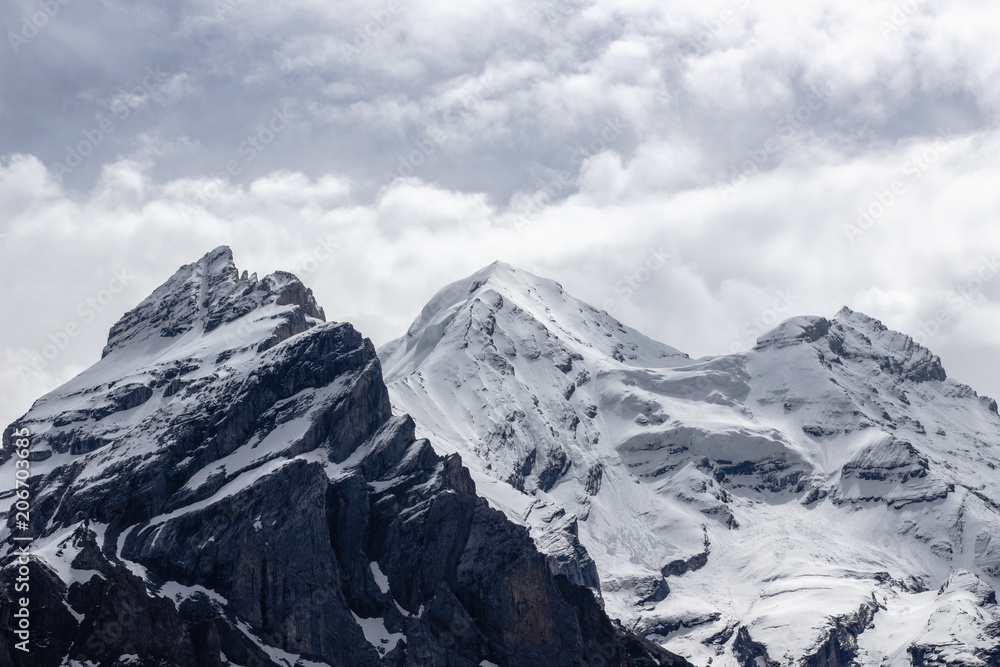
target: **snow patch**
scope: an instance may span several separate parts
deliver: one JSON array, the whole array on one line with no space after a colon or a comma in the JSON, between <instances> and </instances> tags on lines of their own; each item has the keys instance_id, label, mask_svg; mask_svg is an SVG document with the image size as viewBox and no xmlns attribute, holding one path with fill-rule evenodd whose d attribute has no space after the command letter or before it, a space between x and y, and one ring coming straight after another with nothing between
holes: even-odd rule
<instances>
[{"instance_id":1,"label":"snow patch","mask_svg":"<svg viewBox=\"0 0 1000 667\"><path fill-rule=\"evenodd\" d=\"M401 633L391 633L386 629L384 618L362 618L352 612L356 622L361 628L367 641L383 656L393 649L400 640L406 641L406 637Z\"/></svg>"}]
</instances>

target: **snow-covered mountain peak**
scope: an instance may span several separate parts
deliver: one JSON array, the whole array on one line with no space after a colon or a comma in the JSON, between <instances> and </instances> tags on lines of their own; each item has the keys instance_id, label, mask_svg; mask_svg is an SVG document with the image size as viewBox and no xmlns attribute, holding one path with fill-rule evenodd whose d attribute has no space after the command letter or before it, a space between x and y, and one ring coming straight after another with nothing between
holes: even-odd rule
<instances>
[{"instance_id":1,"label":"snow-covered mountain peak","mask_svg":"<svg viewBox=\"0 0 1000 667\"><path fill-rule=\"evenodd\" d=\"M227 246L219 246L194 263L183 266L135 308L127 313L111 328L103 356L143 343L155 345L159 341L176 339L190 332L200 334L213 332L221 326L255 313L263 316L250 319L274 319L273 326L256 327L269 330L258 343L268 347L326 318L310 292L294 275L284 272L276 272L259 280L256 274L240 273L234 262L231 249Z\"/></svg>"},{"instance_id":2,"label":"snow-covered mountain peak","mask_svg":"<svg viewBox=\"0 0 1000 667\"><path fill-rule=\"evenodd\" d=\"M844 306L832 320L814 316L801 316L788 319L760 337L754 352L785 348L793 345L808 344L816 349L821 359L840 364L846 359L875 361L879 369L892 375L898 379L922 382L948 379L939 357L907 335L889 329L881 321Z\"/></svg>"},{"instance_id":3,"label":"snow-covered mountain peak","mask_svg":"<svg viewBox=\"0 0 1000 667\"><path fill-rule=\"evenodd\" d=\"M485 288L496 288L504 291L520 282L530 274L521 275L511 266L498 260L471 275L449 284L436 293L424 307L407 332L407 338L415 337L435 322L441 320L454 308L466 302L472 294Z\"/></svg>"},{"instance_id":4,"label":"snow-covered mountain peak","mask_svg":"<svg viewBox=\"0 0 1000 667\"><path fill-rule=\"evenodd\" d=\"M432 297L403 337L387 344L380 350L388 382L416 371L430 359L450 356L453 351L464 350L467 356L482 357L503 372L518 354L529 360L544 357L552 361L563 374L570 372L574 359L609 359L625 365L650 367L673 366L688 362L688 358L676 349L659 343L620 323L606 312L598 310L566 293L559 283L498 261L461 280L451 283Z\"/></svg>"},{"instance_id":5,"label":"snow-covered mountain peak","mask_svg":"<svg viewBox=\"0 0 1000 667\"><path fill-rule=\"evenodd\" d=\"M425 330L450 318L454 311L489 293L505 296L510 300L530 302L543 300L550 296L563 293L561 286L553 281L540 278L526 271L517 269L501 261L496 261L467 277L449 284L434 295L424 307L407 332L407 337L411 338L420 335Z\"/></svg>"},{"instance_id":6,"label":"snow-covered mountain peak","mask_svg":"<svg viewBox=\"0 0 1000 667\"><path fill-rule=\"evenodd\" d=\"M525 271L520 271L511 265L500 260L496 260L473 274L470 278L479 283L484 283L491 280L500 283L521 280L530 280L537 281L541 279Z\"/></svg>"},{"instance_id":7,"label":"snow-covered mountain peak","mask_svg":"<svg viewBox=\"0 0 1000 667\"><path fill-rule=\"evenodd\" d=\"M149 430L157 420L149 417L165 406L176 408L176 394L196 395L206 385L239 375L246 366L260 362L261 354L302 332L338 325L324 323L324 314L308 289L292 274L278 271L259 280L256 275L237 271L230 248L222 245L191 264L183 266L112 327L101 359L76 377L36 401L32 408L33 429L51 429L52 452L97 447L122 437L122 433L142 422ZM136 421L123 430L120 413L134 411ZM92 442L79 444L80 438L89 438Z\"/></svg>"}]
</instances>

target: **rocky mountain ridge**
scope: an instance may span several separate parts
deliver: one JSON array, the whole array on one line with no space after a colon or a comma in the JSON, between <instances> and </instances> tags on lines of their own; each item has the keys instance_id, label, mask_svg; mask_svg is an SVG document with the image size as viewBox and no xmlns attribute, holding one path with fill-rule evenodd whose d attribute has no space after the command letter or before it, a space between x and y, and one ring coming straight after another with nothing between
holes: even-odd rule
<instances>
[{"instance_id":1,"label":"rocky mountain ridge","mask_svg":"<svg viewBox=\"0 0 1000 667\"><path fill-rule=\"evenodd\" d=\"M14 489L0 494L2 569L0 580L0 664L79 667L128 665L338 667L595 665L642 666L689 664L610 620L590 590L552 572L526 532L483 501L459 456L438 454L406 415L393 415L373 344L347 324L326 322L310 291L288 273L258 279L238 272L225 246L180 270L113 327L101 361L43 398L4 433L0 478L12 480L27 460L30 522L19 524ZM18 649L19 602L24 593L30 615L30 654ZM18 556L23 536L31 537L24 572ZM20 592L17 577L26 577L31 590ZM27 447L17 438L29 431Z\"/></svg>"}]
</instances>

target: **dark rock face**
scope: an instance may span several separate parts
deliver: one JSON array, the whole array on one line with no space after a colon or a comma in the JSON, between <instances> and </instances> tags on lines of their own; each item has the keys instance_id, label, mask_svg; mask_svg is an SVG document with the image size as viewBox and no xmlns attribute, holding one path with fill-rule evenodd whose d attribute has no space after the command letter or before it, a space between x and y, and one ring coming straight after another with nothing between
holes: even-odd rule
<instances>
[{"instance_id":1,"label":"dark rock face","mask_svg":"<svg viewBox=\"0 0 1000 667\"><path fill-rule=\"evenodd\" d=\"M0 578L0 636L0 664L30 667L39 664L59 664L69 648L78 623L73 616L60 601L67 594L66 585L48 568L36 562L29 562L26 566L28 570L27 583L15 567L5 567ZM15 646L25 637L18 637L11 631L20 627L18 618L13 615L22 608L17 600L27 595L30 599L52 600L57 604L29 607L30 633L41 640L30 643L31 653L20 650ZM25 582L30 586L26 591L23 587Z\"/></svg>"},{"instance_id":2,"label":"dark rock face","mask_svg":"<svg viewBox=\"0 0 1000 667\"><path fill-rule=\"evenodd\" d=\"M722 615L716 611L688 616L662 619L645 619L638 624L635 630L645 637L665 638L673 633L681 630L694 628L719 621ZM722 631L702 641L704 645L724 645L732 636L735 631L735 625L727 625Z\"/></svg>"},{"instance_id":3,"label":"dark rock face","mask_svg":"<svg viewBox=\"0 0 1000 667\"><path fill-rule=\"evenodd\" d=\"M586 482L586 491L588 495L595 496L599 493L603 477L603 464L597 463L588 470L588 474Z\"/></svg>"},{"instance_id":4,"label":"dark rock face","mask_svg":"<svg viewBox=\"0 0 1000 667\"><path fill-rule=\"evenodd\" d=\"M929 468L929 463L926 457L922 456L911 443L890 437L887 442L874 444L861 451L843 467L843 476L869 480L891 480L904 483L913 478L925 477Z\"/></svg>"},{"instance_id":5,"label":"dark rock face","mask_svg":"<svg viewBox=\"0 0 1000 667\"><path fill-rule=\"evenodd\" d=\"M710 542L706 533L703 541L704 547L703 551L686 559L678 559L670 562L662 567L661 571L664 577L677 576L703 568L707 564L710 553Z\"/></svg>"},{"instance_id":6,"label":"dark rock face","mask_svg":"<svg viewBox=\"0 0 1000 667\"><path fill-rule=\"evenodd\" d=\"M544 467L538 475L538 487L541 491L546 492L550 491L556 483L566 472L570 468L571 463L564 451L560 449L555 449L549 453Z\"/></svg>"},{"instance_id":7,"label":"dark rock face","mask_svg":"<svg viewBox=\"0 0 1000 667\"><path fill-rule=\"evenodd\" d=\"M910 337L891 331L880 321L844 307L838 314L835 323L827 335L831 352L844 357L867 357L877 362L881 370L893 375L916 382L944 381L948 378L939 358ZM848 341L851 336L858 338L865 343L864 347ZM872 346L873 340L879 340L885 344ZM875 348L886 349L884 353L876 352Z\"/></svg>"},{"instance_id":8,"label":"dark rock face","mask_svg":"<svg viewBox=\"0 0 1000 667\"><path fill-rule=\"evenodd\" d=\"M746 627L741 626L736 633L736 637L733 643L733 652L739 663L743 667L779 667L779 663L771 659L767 651L766 647L752 639Z\"/></svg>"},{"instance_id":9,"label":"dark rock face","mask_svg":"<svg viewBox=\"0 0 1000 667\"><path fill-rule=\"evenodd\" d=\"M221 246L207 254L199 261L181 268L172 278L155 290L151 296L125 315L111 329L104 355L127 344L154 335L171 338L189 331L200 324L209 333L224 324L232 322L267 304L299 306L288 317L285 330L276 332L275 340L267 342L271 345L306 328L306 316L325 321L322 309L317 305L311 291L292 274L277 272L258 281L255 275L240 274L233 262L232 252L227 246Z\"/></svg>"},{"instance_id":10,"label":"dark rock face","mask_svg":"<svg viewBox=\"0 0 1000 667\"><path fill-rule=\"evenodd\" d=\"M122 551L123 558L140 563L160 577L189 586L197 585L214 591L228 601L227 610L250 625L269 644L295 654L313 655L330 662L335 656L347 664L378 665L378 657L353 619L339 583L344 572L332 549L332 540L326 515L326 498L329 481L321 464L298 460L290 462L250 487L217 503L129 534Z\"/></svg>"},{"instance_id":11,"label":"dark rock face","mask_svg":"<svg viewBox=\"0 0 1000 667\"><path fill-rule=\"evenodd\" d=\"M409 416L393 417L373 346L348 324L325 324L308 290L286 273L257 282L237 275L227 248L183 269L113 329L104 360L62 393L43 398L17 425L31 430L34 451L47 453L48 467L31 477L32 534L53 546L31 561L32 654L24 655L0 632L0 665L55 667L69 659L109 667L118 664L262 667L305 659L337 667L478 667L484 660L507 667L552 667L687 665L684 661L609 621L591 590L554 572L522 527L514 525L482 499L458 456L440 457L426 440L417 440ZM188 335L204 336L203 354L118 362L116 351L138 343L153 345ZM0 626L13 627L15 559L6 548L0 585ZM234 342L210 331L251 321L274 306L290 306L269 324ZM107 381L108 367L121 372L121 381Z\"/></svg>"},{"instance_id":12,"label":"dark rock face","mask_svg":"<svg viewBox=\"0 0 1000 667\"><path fill-rule=\"evenodd\" d=\"M639 583L636 587L637 598L639 604L655 603L663 600L670 594L670 589L665 579L651 577Z\"/></svg>"},{"instance_id":13,"label":"dark rock face","mask_svg":"<svg viewBox=\"0 0 1000 667\"><path fill-rule=\"evenodd\" d=\"M834 618L826 636L813 653L802 660L803 667L838 667L851 664L857 655L858 649L857 639L871 623L877 609L876 603L861 605L857 612L853 614Z\"/></svg>"},{"instance_id":14,"label":"dark rock face","mask_svg":"<svg viewBox=\"0 0 1000 667\"><path fill-rule=\"evenodd\" d=\"M679 576L691 571L699 569L705 566L708 561L709 552L705 551L685 559L677 559L663 566L662 571L664 577L675 576Z\"/></svg>"},{"instance_id":15,"label":"dark rock face","mask_svg":"<svg viewBox=\"0 0 1000 667\"><path fill-rule=\"evenodd\" d=\"M941 654L939 647L931 647L916 645L908 647L907 652L913 667L934 667L944 664L983 665L987 667L1000 667L1000 627L992 626L993 638L997 640L995 646L991 649L983 651L975 651L974 659L964 663L947 663Z\"/></svg>"}]
</instances>

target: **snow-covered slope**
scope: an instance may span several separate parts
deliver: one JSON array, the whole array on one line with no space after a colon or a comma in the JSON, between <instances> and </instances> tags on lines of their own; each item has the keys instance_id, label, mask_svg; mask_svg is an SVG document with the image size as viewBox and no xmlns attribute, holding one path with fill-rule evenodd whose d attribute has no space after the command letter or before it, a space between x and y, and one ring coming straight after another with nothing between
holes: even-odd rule
<instances>
[{"instance_id":1,"label":"snow-covered slope","mask_svg":"<svg viewBox=\"0 0 1000 667\"><path fill-rule=\"evenodd\" d=\"M782 323L746 354L692 360L671 347L657 343L565 293L559 285L498 262L439 292L404 336L379 350L395 409L413 415L419 432L445 451L461 453L483 495L512 519L527 525L554 568L600 591L610 614L698 664L847 664L856 656L861 664L996 664L1000 613L990 592L1000 580L1000 429L996 403L947 378L938 358L908 337L846 307L832 319L800 316Z\"/></svg>"}]
</instances>

